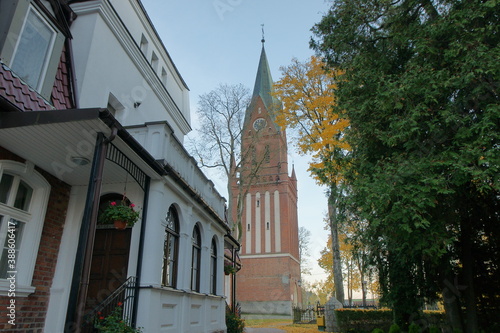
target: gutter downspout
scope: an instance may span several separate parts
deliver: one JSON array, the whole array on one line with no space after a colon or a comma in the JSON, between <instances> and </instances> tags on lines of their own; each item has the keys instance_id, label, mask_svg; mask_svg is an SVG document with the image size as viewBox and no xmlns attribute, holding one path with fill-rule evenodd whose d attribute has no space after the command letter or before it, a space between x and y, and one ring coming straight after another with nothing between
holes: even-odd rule
<instances>
[{"instance_id":1,"label":"gutter downspout","mask_svg":"<svg viewBox=\"0 0 500 333\"><path fill-rule=\"evenodd\" d=\"M101 189L102 182L102 178L108 145L110 141L114 139L117 129L113 126L113 132L108 140L103 133L97 133L96 143L95 147L84 212L81 226L75 264L73 274L66 317L65 332L80 332L82 325L86 299L95 234Z\"/></svg>"},{"instance_id":2,"label":"gutter downspout","mask_svg":"<svg viewBox=\"0 0 500 333\"><path fill-rule=\"evenodd\" d=\"M135 294L133 306L132 319L132 325L134 328L136 327L138 310L139 295L141 280L141 275L142 269L145 240L148 205L149 200L150 182L151 181L150 177L146 177L145 184L144 192L143 211L141 227L139 245L138 255L138 259L136 271L136 277Z\"/></svg>"}]
</instances>

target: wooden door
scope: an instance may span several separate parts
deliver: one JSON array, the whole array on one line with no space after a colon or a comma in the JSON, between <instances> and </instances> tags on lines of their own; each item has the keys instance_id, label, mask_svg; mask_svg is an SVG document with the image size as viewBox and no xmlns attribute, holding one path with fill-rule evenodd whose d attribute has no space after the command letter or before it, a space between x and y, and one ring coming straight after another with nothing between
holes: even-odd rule
<instances>
[{"instance_id":1,"label":"wooden door","mask_svg":"<svg viewBox=\"0 0 500 333\"><path fill-rule=\"evenodd\" d=\"M97 229L96 232L92 260L89 284L86 305L86 309L92 309L100 303L122 284L126 281L130 247L131 229L128 228L124 230L108 229Z\"/></svg>"}]
</instances>

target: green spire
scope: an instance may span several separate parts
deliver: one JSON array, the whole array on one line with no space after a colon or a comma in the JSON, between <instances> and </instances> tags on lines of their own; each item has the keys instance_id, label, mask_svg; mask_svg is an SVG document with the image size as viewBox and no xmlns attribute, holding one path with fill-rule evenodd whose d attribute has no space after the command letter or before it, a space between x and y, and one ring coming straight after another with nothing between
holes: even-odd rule
<instances>
[{"instance_id":1,"label":"green spire","mask_svg":"<svg viewBox=\"0 0 500 333\"><path fill-rule=\"evenodd\" d=\"M253 93L253 99L257 96L261 97L267 109L270 113L274 119L273 111L276 106L280 105L278 99L272 96L272 92L274 91L273 82L266 55L264 45L264 39L262 39L262 49L258 69L254 88Z\"/></svg>"}]
</instances>

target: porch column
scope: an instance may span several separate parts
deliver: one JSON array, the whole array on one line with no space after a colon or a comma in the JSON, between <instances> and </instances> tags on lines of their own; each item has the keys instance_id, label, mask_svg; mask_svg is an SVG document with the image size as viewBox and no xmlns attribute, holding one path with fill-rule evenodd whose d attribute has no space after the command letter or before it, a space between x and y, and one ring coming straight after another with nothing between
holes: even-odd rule
<instances>
[{"instance_id":1,"label":"porch column","mask_svg":"<svg viewBox=\"0 0 500 333\"><path fill-rule=\"evenodd\" d=\"M108 143L103 133L97 133L96 142L88 187L84 213L80 230L79 240L76 257L66 317L65 332L79 332L81 328L84 313L86 296L88 288L88 283L90 271L90 266L95 234L98 210L98 201L100 196L102 181L102 176Z\"/></svg>"},{"instance_id":2,"label":"porch column","mask_svg":"<svg viewBox=\"0 0 500 333\"><path fill-rule=\"evenodd\" d=\"M140 282L142 286L159 286L161 283L161 275L164 239L164 227L162 223L165 219L168 207L166 207L164 196L164 185L162 181L151 181L148 201L147 214L147 220L145 232L145 241L147 245L144 248L142 259L142 266Z\"/></svg>"}]
</instances>

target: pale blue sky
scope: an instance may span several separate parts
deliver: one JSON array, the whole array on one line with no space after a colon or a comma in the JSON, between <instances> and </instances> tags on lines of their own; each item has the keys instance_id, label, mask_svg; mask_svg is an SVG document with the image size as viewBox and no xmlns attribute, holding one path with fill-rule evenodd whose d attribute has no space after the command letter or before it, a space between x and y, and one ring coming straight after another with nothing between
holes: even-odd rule
<instances>
[{"instance_id":1,"label":"pale blue sky","mask_svg":"<svg viewBox=\"0 0 500 333\"><path fill-rule=\"evenodd\" d=\"M265 48L272 76L276 82L280 77L279 67L289 65L294 57L305 62L314 53L309 47L309 41L312 35L310 30L314 24L318 22L329 7L329 2L324 0L192 0L188 1L170 0L141 0L171 57L190 90L191 111L193 118L197 107L198 96L214 89L220 84L242 84L252 90L254 83L262 45L261 24L264 24L265 40ZM312 257L309 261L313 269L313 274L302 278L310 281L324 278L323 272L317 265L316 260L319 256L319 251L325 247L328 232L324 229L323 218L327 209L324 188L317 186L306 171L308 158L298 157L293 147L289 144L289 164L294 163L298 180L299 202L299 226L303 226L311 231L310 250ZM211 176L219 192L225 195L225 185L216 177Z\"/></svg>"}]
</instances>

